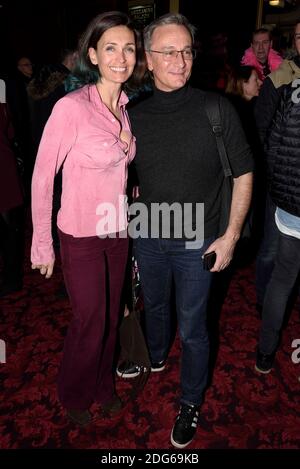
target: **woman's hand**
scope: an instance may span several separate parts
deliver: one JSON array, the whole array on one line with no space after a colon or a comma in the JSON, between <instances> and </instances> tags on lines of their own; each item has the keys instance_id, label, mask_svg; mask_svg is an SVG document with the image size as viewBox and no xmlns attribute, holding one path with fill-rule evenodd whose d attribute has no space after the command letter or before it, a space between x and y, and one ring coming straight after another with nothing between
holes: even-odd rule
<instances>
[{"instance_id":1,"label":"woman's hand","mask_svg":"<svg viewBox=\"0 0 300 469\"><path fill-rule=\"evenodd\" d=\"M32 264L31 268L34 269L39 269L41 274L46 276L45 277L45 278L49 279L52 275L54 266L54 262L52 262L48 264L45 265L43 264L36 265L38 264Z\"/></svg>"}]
</instances>

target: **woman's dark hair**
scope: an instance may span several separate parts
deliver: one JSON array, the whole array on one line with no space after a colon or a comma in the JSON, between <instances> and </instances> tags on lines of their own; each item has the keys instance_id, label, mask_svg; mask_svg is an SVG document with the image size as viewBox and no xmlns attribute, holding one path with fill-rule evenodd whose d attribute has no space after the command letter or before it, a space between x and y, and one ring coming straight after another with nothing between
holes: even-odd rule
<instances>
[{"instance_id":1,"label":"woman's dark hair","mask_svg":"<svg viewBox=\"0 0 300 469\"><path fill-rule=\"evenodd\" d=\"M117 11L113 11L103 13L95 17L89 24L87 28L80 38L78 50L78 59L74 71L68 78L66 85L67 90L71 91L87 84L96 83L101 77L98 66L93 64L90 60L88 50L91 48L97 49L97 44L104 33L112 27L121 26L125 26L134 33L136 44L136 63L134 71L127 83L130 88L138 86L145 72L146 67L141 35L135 30L132 21L127 14Z\"/></svg>"},{"instance_id":2,"label":"woman's dark hair","mask_svg":"<svg viewBox=\"0 0 300 469\"><path fill-rule=\"evenodd\" d=\"M251 76L252 72L256 70L253 66L244 65L238 67L231 71L230 75L228 79L225 91L226 93L243 97L244 95L243 87L243 83L248 82Z\"/></svg>"}]
</instances>

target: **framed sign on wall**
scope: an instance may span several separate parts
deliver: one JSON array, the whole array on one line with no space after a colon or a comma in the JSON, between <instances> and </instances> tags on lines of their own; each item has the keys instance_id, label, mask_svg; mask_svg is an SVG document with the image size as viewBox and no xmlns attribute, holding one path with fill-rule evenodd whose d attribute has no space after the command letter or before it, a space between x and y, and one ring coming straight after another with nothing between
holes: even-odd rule
<instances>
[{"instance_id":1,"label":"framed sign on wall","mask_svg":"<svg viewBox=\"0 0 300 469\"><path fill-rule=\"evenodd\" d=\"M146 5L129 6L129 14L133 20L136 26L137 27L141 29L143 28L150 23L155 19L155 3L150 3Z\"/></svg>"}]
</instances>

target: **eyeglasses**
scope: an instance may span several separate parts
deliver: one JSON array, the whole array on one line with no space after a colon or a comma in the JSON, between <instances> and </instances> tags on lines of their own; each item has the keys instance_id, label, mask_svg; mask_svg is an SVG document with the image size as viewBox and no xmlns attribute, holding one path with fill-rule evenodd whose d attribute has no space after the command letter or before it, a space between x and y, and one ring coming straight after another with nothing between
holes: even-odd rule
<instances>
[{"instance_id":1,"label":"eyeglasses","mask_svg":"<svg viewBox=\"0 0 300 469\"><path fill-rule=\"evenodd\" d=\"M147 52L162 54L164 60L170 62L175 61L177 58L179 53L180 53L183 59L186 60L193 60L196 56L196 50L194 49L173 50L162 51L152 50L151 49Z\"/></svg>"}]
</instances>

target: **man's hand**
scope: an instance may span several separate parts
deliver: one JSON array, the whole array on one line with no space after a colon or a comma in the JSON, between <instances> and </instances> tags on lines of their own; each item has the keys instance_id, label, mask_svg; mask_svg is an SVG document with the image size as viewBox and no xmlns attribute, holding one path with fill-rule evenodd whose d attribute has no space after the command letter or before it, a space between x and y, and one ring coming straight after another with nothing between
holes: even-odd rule
<instances>
[{"instance_id":1,"label":"man's hand","mask_svg":"<svg viewBox=\"0 0 300 469\"><path fill-rule=\"evenodd\" d=\"M218 272L224 269L228 266L232 259L235 247L240 235L243 224L250 205L252 190L253 175L251 172L242 175L237 178L234 178L234 182L231 206L230 217L227 229L223 236L216 239L208 248L205 253L215 251L217 256L214 266L210 271L213 272Z\"/></svg>"},{"instance_id":2,"label":"man's hand","mask_svg":"<svg viewBox=\"0 0 300 469\"><path fill-rule=\"evenodd\" d=\"M52 276L54 266L54 262L52 262L48 264L45 265L43 264L36 265L38 264L32 264L31 268L34 269L39 269L41 274L46 276L44 277L48 279Z\"/></svg>"},{"instance_id":3,"label":"man's hand","mask_svg":"<svg viewBox=\"0 0 300 469\"><path fill-rule=\"evenodd\" d=\"M212 251L216 251L216 261L213 267L209 272L218 272L225 269L230 263L232 259L236 243L238 239L236 236L232 236L228 234L226 234L221 237L216 239L208 248L205 253L205 254Z\"/></svg>"}]
</instances>

